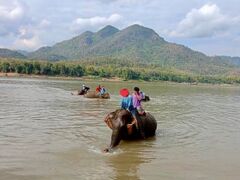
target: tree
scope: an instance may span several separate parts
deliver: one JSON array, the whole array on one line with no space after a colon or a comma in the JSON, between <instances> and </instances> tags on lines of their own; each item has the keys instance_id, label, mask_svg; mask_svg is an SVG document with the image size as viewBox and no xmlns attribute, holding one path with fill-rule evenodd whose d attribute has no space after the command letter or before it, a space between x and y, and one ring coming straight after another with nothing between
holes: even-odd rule
<instances>
[{"instance_id":1,"label":"tree","mask_svg":"<svg viewBox=\"0 0 240 180\"><path fill-rule=\"evenodd\" d=\"M2 67L2 72L6 73L10 71L10 64L7 62L3 62Z\"/></svg>"}]
</instances>

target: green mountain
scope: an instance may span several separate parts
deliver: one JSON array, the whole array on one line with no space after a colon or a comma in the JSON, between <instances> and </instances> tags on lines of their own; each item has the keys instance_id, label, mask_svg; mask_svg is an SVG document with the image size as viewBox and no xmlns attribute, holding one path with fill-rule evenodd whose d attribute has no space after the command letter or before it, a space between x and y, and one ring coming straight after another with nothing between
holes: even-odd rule
<instances>
[{"instance_id":1,"label":"green mountain","mask_svg":"<svg viewBox=\"0 0 240 180\"><path fill-rule=\"evenodd\" d=\"M34 59L52 60L51 59L51 57L56 56L54 57L59 57L58 60L61 60L70 59L70 60L83 58L91 56L89 54L89 49L97 44L103 40L108 38L112 36L119 31L119 30L112 26L107 26L96 33L95 33L88 31L87 31L80 35L69 40L68 40L58 43L51 47L44 47L34 52L29 54L29 58Z\"/></svg>"},{"instance_id":2,"label":"green mountain","mask_svg":"<svg viewBox=\"0 0 240 180\"><path fill-rule=\"evenodd\" d=\"M227 64L229 63L235 66L236 66L240 67L240 57L236 57L224 56L214 56L213 58L218 61L222 61L220 62Z\"/></svg>"},{"instance_id":3,"label":"green mountain","mask_svg":"<svg viewBox=\"0 0 240 180\"><path fill-rule=\"evenodd\" d=\"M121 30L119 30L112 26L107 26L95 33L89 31L85 32L78 36L68 40L58 43L51 47L43 47L29 54L29 59L58 60L73 60L92 59L101 57L116 58L119 62L121 60L139 63L151 64L165 68L174 68L186 71L190 73L207 74L223 74L229 72L236 65L231 61L222 59L218 57L210 57L200 52L194 51L187 47L178 44L167 42L153 30L139 25L133 25Z\"/></svg>"},{"instance_id":4,"label":"green mountain","mask_svg":"<svg viewBox=\"0 0 240 180\"><path fill-rule=\"evenodd\" d=\"M0 48L0 57L5 58L18 58L23 59L27 57L22 54L16 51L11 50L3 48Z\"/></svg>"},{"instance_id":5,"label":"green mountain","mask_svg":"<svg viewBox=\"0 0 240 180\"><path fill-rule=\"evenodd\" d=\"M29 52L30 51L21 50L17 50L17 52L25 56L26 58L28 56Z\"/></svg>"}]
</instances>

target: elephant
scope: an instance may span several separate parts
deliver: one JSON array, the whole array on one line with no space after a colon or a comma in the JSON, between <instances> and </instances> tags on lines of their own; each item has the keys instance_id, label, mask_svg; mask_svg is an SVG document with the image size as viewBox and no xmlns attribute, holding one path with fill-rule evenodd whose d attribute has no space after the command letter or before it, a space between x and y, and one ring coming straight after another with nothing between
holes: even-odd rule
<instances>
[{"instance_id":1,"label":"elephant","mask_svg":"<svg viewBox=\"0 0 240 180\"><path fill-rule=\"evenodd\" d=\"M99 95L101 94L96 92L96 91L88 91L85 95L84 93L84 97L89 98L96 98L105 99L109 99L110 98L110 94L108 93L106 93L102 95Z\"/></svg>"},{"instance_id":2,"label":"elephant","mask_svg":"<svg viewBox=\"0 0 240 180\"><path fill-rule=\"evenodd\" d=\"M146 95L145 96L141 101L145 102L150 101L150 97Z\"/></svg>"},{"instance_id":3,"label":"elephant","mask_svg":"<svg viewBox=\"0 0 240 180\"><path fill-rule=\"evenodd\" d=\"M79 90L75 92L70 93L73 95L83 95L87 93L89 91L85 90L81 89L83 90Z\"/></svg>"},{"instance_id":4,"label":"elephant","mask_svg":"<svg viewBox=\"0 0 240 180\"><path fill-rule=\"evenodd\" d=\"M131 123L133 118L132 114L127 110L121 109L119 109L115 111L110 113L105 117L104 121L111 130L112 128L112 133L110 146L103 151L108 152L110 151L119 144L121 140L128 140L145 139L145 138L154 136L157 128L157 122L155 118L149 113L147 113L144 115L136 115L138 123L138 130L135 125L132 127L132 131L130 133L127 127L128 126L126 125Z\"/></svg>"},{"instance_id":5,"label":"elephant","mask_svg":"<svg viewBox=\"0 0 240 180\"><path fill-rule=\"evenodd\" d=\"M108 93L104 93L106 94L101 95L95 91L88 91L80 90L78 91L70 94L75 95L82 95L86 98L95 98L106 99L110 99L110 94Z\"/></svg>"},{"instance_id":6,"label":"elephant","mask_svg":"<svg viewBox=\"0 0 240 180\"><path fill-rule=\"evenodd\" d=\"M78 95L83 95L87 93L87 91L82 89L83 90L78 91Z\"/></svg>"}]
</instances>

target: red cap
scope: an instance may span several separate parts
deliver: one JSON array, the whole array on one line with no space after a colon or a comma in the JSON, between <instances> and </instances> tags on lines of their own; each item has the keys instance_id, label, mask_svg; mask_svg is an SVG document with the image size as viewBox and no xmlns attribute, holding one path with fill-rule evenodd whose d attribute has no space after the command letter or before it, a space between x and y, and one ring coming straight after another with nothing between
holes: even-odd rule
<instances>
[{"instance_id":1,"label":"red cap","mask_svg":"<svg viewBox=\"0 0 240 180\"><path fill-rule=\"evenodd\" d=\"M120 90L120 95L124 97L126 97L130 94L129 93L128 89L124 88Z\"/></svg>"}]
</instances>

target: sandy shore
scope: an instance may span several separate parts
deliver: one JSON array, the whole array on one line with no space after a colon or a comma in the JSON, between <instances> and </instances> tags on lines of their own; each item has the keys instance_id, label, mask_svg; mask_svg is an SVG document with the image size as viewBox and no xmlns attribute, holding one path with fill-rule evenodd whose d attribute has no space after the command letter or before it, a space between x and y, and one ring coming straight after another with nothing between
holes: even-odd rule
<instances>
[{"instance_id":1,"label":"sandy shore","mask_svg":"<svg viewBox=\"0 0 240 180\"><path fill-rule=\"evenodd\" d=\"M0 72L0 77L16 77L29 78L33 78L50 79L56 79L73 80L97 80L104 81L119 82L123 81L122 79L117 77L109 78L105 78L90 76L75 77L63 76L54 76L38 75L30 75L26 74L12 73L4 73Z\"/></svg>"}]
</instances>

